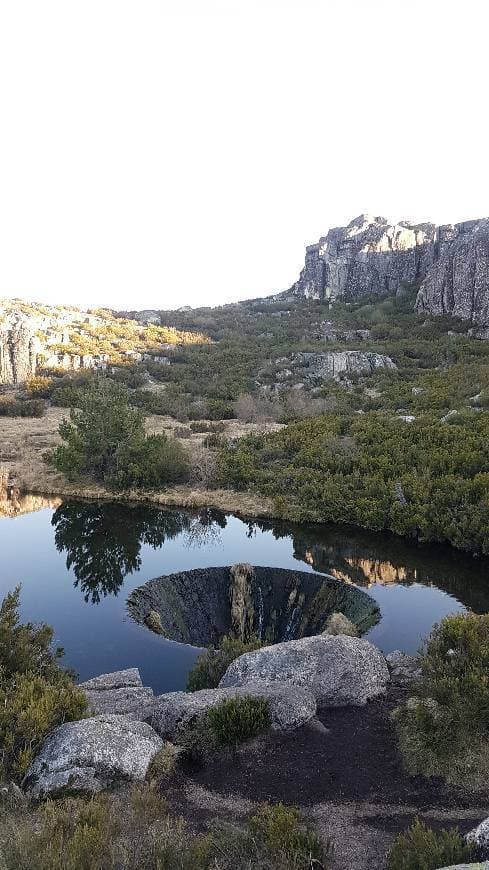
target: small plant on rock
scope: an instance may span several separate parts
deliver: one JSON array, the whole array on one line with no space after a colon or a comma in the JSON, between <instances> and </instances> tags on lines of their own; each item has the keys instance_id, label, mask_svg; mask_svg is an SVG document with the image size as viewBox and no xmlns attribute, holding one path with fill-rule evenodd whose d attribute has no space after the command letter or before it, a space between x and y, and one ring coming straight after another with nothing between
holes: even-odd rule
<instances>
[{"instance_id":1,"label":"small plant on rock","mask_svg":"<svg viewBox=\"0 0 489 870\"><path fill-rule=\"evenodd\" d=\"M264 644L256 638L246 641L230 636L224 636L220 643L218 648L211 647L199 656L187 679L187 691L196 691L201 689L217 687L232 661L247 652L258 649Z\"/></svg>"},{"instance_id":2,"label":"small plant on rock","mask_svg":"<svg viewBox=\"0 0 489 870\"><path fill-rule=\"evenodd\" d=\"M205 719L208 728L217 745L224 746L234 746L256 736L270 727L270 716L267 702L265 698L242 696L237 696L224 701L208 710Z\"/></svg>"}]
</instances>

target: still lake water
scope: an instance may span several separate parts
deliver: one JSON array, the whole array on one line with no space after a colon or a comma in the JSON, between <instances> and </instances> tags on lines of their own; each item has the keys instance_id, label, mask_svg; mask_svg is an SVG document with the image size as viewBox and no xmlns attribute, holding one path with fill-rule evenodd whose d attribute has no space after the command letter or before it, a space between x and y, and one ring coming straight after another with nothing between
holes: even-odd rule
<instances>
[{"instance_id":1,"label":"still lake water","mask_svg":"<svg viewBox=\"0 0 489 870\"><path fill-rule=\"evenodd\" d=\"M489 611L489 561L466 556L448 548L421 546L388 536L329 526L295 525L282 522L248 522L210 510L196 512L168 511L150 506L66 501L55 507L0 517L0 597L21 582L21 618L47 622L55 628L55 642L65 648L65 662L84 680L99 673L138 666L144 683L159 692L184 688L187 673L199 652L196 648L167 641L133 622L126 612L126 599L130 591L151 578L181 570L226 565L242 561L258 565L327 573L364 588L379 603L382 619L366 636L386 653L395 649L415 652L434 624L447 614L468 609L480 613ZM38 508L44 501L38 497L28 497Z\"/></svg>"}]
</instances>

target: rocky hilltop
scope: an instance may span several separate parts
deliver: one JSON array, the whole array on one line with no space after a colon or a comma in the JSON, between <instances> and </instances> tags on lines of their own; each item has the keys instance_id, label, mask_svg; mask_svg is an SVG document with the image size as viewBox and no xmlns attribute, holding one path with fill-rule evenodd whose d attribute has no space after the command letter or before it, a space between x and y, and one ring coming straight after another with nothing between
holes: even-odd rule
<instances>
[{"instance_id":1,"label":"rocky hilltop","mask_svg":"<svg viewBox=\"0 0 489 870\"><path fill-rule=\"evenodd\" d=\"M297 282L291 288L292 294L314 299L355 298L364 294L395 294L405 285L420 285L415 308L437 315L447 314L470 320L479 327L489 326L489 218L450 225L437 226L431 223L414 224L404 221L391 225L384 217L375 217L363 214L356 218L347 226L332 229L315 244L307 247L304 267Z\"/></svg>"},{"instance_id":2,"label":"rocky hilltop","mask_svg":"<svg viewBox=\"0 0 489 870\"><path fill-rule=\"evenodd\" d=\"M29 304L18 300L0 299L0 384L19 384L43 370L76 371L80 369L106 369L111 365L129 364L144 361L164 363L168 362L165 352L177 345L208 342L207 336L159 326L149 318L129 319L105 309L87 310L66 306L48 306L35 303Z\"/></svg>"}]
</instances>

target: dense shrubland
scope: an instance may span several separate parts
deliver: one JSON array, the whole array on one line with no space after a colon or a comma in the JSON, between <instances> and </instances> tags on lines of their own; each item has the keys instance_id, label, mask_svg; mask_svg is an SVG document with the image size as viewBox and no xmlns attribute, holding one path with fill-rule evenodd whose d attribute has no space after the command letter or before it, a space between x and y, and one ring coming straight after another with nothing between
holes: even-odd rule
<instances>
[{"instance_id":1,"label":"dense shrubland","mask_svg":"<svg viewBox=\"0 0 489 870\"><path fill-rule=\"evenodd\" d=\"M439 870L439 868L457 865L467 862L474 858L474 851L466 842L458 830L454 829L435 831L428 828L421 820L416 820L414 824L405 832L397 836L388 856L388 870Z\"/></svg>"},{"instance_id":2,"label":"dense shrubland","mask_svg":"<svg viewBox=\"0 0 489 870\"><path fill-rule=\"evenodd\" d=\"M432 776L439 775L451 782L473 788L486 788L489 774L489 615L466 614L447 617L433 632L427 642L420 661L422 676L413 688L415 696L396 710L395 717L403 756L409 772Z\"/></svg>"}]
</instances>

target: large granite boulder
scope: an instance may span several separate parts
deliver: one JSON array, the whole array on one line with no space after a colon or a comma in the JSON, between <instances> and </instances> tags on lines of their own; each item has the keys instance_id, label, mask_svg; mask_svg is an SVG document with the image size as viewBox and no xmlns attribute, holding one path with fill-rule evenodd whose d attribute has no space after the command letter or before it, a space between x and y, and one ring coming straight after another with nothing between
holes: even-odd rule
<instances>
[{"instance_id":1,"label":"large granite boulder","mask_svg":"<svg viewBox=\"0 0 489 870\"><path fill-rule=\"evenodd\" d=\"M84 682L79 686L86 694L90 711L95 714L126 714L138 719L144 719L149 711L154 698L153 690L149 687L144 687L137 668L128 669L101 675Z\"/></svg>"},{"instance_id":2,"label":"large granite boulder","mask_svg":"<svg viewBox=\"0 0 489 870\"><path fill-rule=\"evenodd\" d=\"M421 671L419 659L415 656L411 656L399 650L396 650L386 655L386 659L389 669L392 681L398 685L407 685L421 676Z\"/></svg>"},{"instance_id":3,"label":"large granite boulder","mask_svg":"<svg viewBox=\"0 0 489 870\"><path fill-rule=\"evenodd\" d=\"M125 716L103 715L87 719L63 724L57 728L49 735L40 752L32 763L25 777L24 784L30 794L36 798L65 790L73 791L96 792L113 785L119 781L143 781L153 756L163 747L163 741L148 724Z\"/></svg>"},{"instance_id":4,"label":"large granite boulder","mask_svg":"<svg viewBox=\"0 0 489 870\"><path fill-rule=\"evenodd\" d=\"M248 696L265 698L268 702L272 730L291 731L303 725L316 715L316 703L313 693L307 689L298 686L256 681L243 686L202 690L191 693L173 692L162 695L155 699L151 714L147 720L159 735L168 740L177 740L193 722L203 716L209 709L230 698Z\"/></svg>"},{"instance_id":5,"label":"large granite boulder","mask_svg":"<svg viewBox=\"0 0 489 870\"><path fill-rule=\"evenodd\" d=\"M295 685L309 689L313 694L319 707L351 705L358 706L363 705L369 700L385 693L390 677L386 661L381 652L366 640L342 635L321 635L294 640L246 653L232 662L220 683L221 688L243 686L255 681L277 682Z\"/></svg>"}]
</instances>

